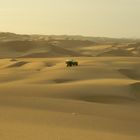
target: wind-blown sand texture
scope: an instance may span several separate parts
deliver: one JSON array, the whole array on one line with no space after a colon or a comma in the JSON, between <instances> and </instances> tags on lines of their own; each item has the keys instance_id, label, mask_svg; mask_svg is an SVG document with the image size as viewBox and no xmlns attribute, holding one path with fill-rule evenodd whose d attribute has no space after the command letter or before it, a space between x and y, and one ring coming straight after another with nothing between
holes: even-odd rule
<instances>
[{"instance_id":1,"label":"wind-blown sand texture","mask_svg":"<svg viewBox=\"0 0 140 140\"><path fill-rule=\"evenodd\" d=\"M79 57L75 59L79 62L79 67L65 67L65 60L68 58L27 58L5 59L0 59L0 140L139 140L140 138L140 62L140 58L136 57L116 57L118 58L110 57Z\"/></svg>"}]
</instances>

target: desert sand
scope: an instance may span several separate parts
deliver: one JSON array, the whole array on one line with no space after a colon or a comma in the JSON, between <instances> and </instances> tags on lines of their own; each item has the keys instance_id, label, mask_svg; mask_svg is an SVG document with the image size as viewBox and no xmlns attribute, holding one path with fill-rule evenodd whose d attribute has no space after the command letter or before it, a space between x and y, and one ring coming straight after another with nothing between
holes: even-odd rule
<instances>
[{"instance_id":1,"label":"desert sand","mask_svg":"<svg viewBox=\"0 0 140 140\"><path fill-rule=\"evenodd\" d=\"M79 57L75 58L79 63L79 67L65 67L65 60L69 58L61 57L63 58L27 58L5 59L0 59L0 139L3 140L139 140L140 138L140 61L140 57Z\"/></svg>"}]
</instances>

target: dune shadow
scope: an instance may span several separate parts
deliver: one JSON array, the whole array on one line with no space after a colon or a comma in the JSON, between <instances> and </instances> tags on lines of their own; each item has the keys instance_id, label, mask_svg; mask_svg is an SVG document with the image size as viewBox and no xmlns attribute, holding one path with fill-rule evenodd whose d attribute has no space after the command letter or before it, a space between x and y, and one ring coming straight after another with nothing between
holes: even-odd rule
<instances>
[{"instance_id":1,"label":"dune shadow","mask_svg":"<svg viewBox=\"0 0 140 140\"><path fill-rule=\"evenodd\" d=\"M17 59L13 58L9 61L13 62L18 61Z\"/></svg>"},{"instance_id":2,"label":"dune shadow","mask_svg":"<svg viewBox=\"0 0 140 140\"><path fill-rule=\"evenodd\" d=\"M138 70L132 69L119 69L118 71L122 74L128 77L129 78L136 80L140 80L140 72L136 71Z\"/></svg>"},{"instance_id":3,"label":"dune shadow","mask_svg":"<svg viewBox=\"0 0 140 140\"><path fill-rule=\"evenodd\" d=\"M49 63L45 63L45 66L48 67L52 67L56 65L57 64Z\"/></svg>"},{"instance_id":4,"label":"dune shadow","mask_svg":"<svg viewBox=\"0 0 140 140\"><path fill-rule=\"evenodd\" d=\"M137 83L134 83L130 85L131 93L135 96L137 100L140 100L140 82L135 82Z\"/></svg>"},{"instance_id":5,"label":"dune shadow","mask_svg":"<svg viewBox=\"0 0 140 140\"><path fill-rule=\"evenodd\" d=\"M20 67L30 62L22 61L21 61L16 63L9 65L11 66L6 67L9 68Z\"/></svg>"},{"instance_id":6,"label":"dune shadow","mask_svg":"<svg viewBox=\"0 0 140 140\"><path fill-rule=\"evenodd\" d=\"M121 96L106 95L100 95L102 96L93 95L95 96L90 97L92 96L88 97L86 97L79 99L81 100L89 102L101 103L106 104L124 104L131 103L135 102L135 99L133 98Z\"/></svg>"},{"instance_id":7,"label":"dune shadow","mask_svg":"<svg viewBox=\"0 0 140 140\"><path fill-rule=\"evenodd\" d=\"M62 84L72 82L77 81L73 79L54 79L53 82L57 84Z\"/></svg>"}]
</instances>

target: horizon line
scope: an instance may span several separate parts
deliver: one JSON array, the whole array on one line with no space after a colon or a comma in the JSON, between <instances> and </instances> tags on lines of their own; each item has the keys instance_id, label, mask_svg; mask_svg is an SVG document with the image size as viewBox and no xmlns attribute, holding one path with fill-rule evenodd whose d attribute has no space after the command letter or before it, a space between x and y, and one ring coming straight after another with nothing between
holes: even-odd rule
<instances>
[{"instance_id":1,"label":"horizon line","mask_svg":"<svg viewBox=\"0 0 140 140\"><path fill-rule=\"evenodd\" d=\"M8 34L12 33L10 34L21 35L30 35L28 36L32 35L36 35L40 36L38 35L45 36L77 36L86 37L93 38L91 37L96 38L103 38L118 39L128 39L139 40L140 38L136 37L118 37L104 36L96 36L90 35L76 34L50 34L36 33L19 33L7 31L0 31L0 33L10 33Z\"/></svg>"}]
</instances>

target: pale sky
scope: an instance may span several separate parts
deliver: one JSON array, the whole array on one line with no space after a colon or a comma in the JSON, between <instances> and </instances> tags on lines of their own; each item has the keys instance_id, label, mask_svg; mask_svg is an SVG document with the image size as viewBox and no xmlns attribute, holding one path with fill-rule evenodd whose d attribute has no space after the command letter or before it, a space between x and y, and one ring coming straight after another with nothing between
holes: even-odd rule
<instances>
[{"instance_id":1,"label":"pale sky","mask_svg":"<svg viewBox=\"0 0 140 140\"><path fill-rule=\"evenodd\" d=\"M78 35L95 36L118 37L135 37L140 38L140 0L0 0L0 32L11 32L25 34L52 34L61 35L65 34L70 35Z\"/></svg>"}]
</instances>

